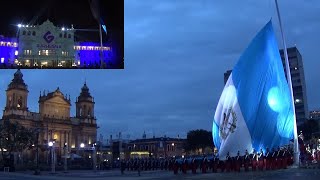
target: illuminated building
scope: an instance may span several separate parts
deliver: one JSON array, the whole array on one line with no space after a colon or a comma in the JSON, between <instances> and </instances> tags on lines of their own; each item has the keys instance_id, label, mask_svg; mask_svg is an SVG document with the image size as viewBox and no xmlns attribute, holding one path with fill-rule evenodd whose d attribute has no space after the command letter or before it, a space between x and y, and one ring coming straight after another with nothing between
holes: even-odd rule
<instances>
[{"instance_id":1,"label":"illuminated building","mask_svg":"<svg viewBox=\"0 0 320 180\"><path fill-rule=\"evenodd\" d=\"M296 115L297 125L301 124L307 119L309 115L307 99L307 94L305 81L304 70L303 62L302 57L299 51L296 47L289 47L291 48L287 48L289 63L291 75L293 92L295 107L295 111ZM284 69L285 69L285 66L283 50L280 50L280 53ZM285 74L286 76L286 71Z\"/></svg>"},{"instance_id":2,"label":"illuminated building","mask_svg":"<svg viewBox=\"0 0 320 180\"><path fill-rule=\"evenodd\" d=\"M127 158L142 158L147 157L162 158L180 156L184 155L184 148L183 148L186 141L186 139L178 138L160 137L146 138L145 133L142 139L138 139L131 141L127 144Z\"/></svg>"},{"instance_id":3,"label":"illuminated building","mask_svg":"<svg viewBox=\"0 0 320 180\"><path fill-rule=\"evenodd\" d=\"M308 109L307 99L306 92L307 94L306 88L304 72L304 68L301 54L300 53L296 47L287 48L289 62L291 77L293 89L293 93L295 104L295 111L296 115L297 125L302 124L308 117L309 112ZM226 82L233 70L229 70L224 73L224 82L226 85ZM280 53L284 70L285 68L285 64L283 50L280 50ZM286 72L285 70L285 74L286 76Z\"/></svg>"},{"instance_id":4,"label":"illuminated building","mask_svg":"<svg viewBox=\"0 0 320 180\"><path fill-rule=\"evenodd\" d=\"M320 111L310 111L309 119L312 120L316 120L320 122Z\"/></svg>"},{"instance_id":5,"label":"illuminated building","mask_svg":"<svg viewBox=\"0 0 320 180\"><path fill-rule=\"evenodd\" d=\"M64 155L64 148L65 142L68 152L78 152L81 150L80 145L83 144L83 148L88 147L96 141L97 128L96 119L94 113L94 98L89 94L89 89L85 83L81 89L81 94L77 97L76 106L76 116L72 117L70 114L71 101L69 97L61 92L59 88L52 92L40 92L39 101L39 112L31 112L28 108L28 96L29 92L27 84L23 81L23 75L20 70L17 70L12 81L8 86L6 93L6 105L3 112L2 122L5 121L17 122L28 128L35 129L39 129L39 136L38 143L41 149L48 149L48 142L55 142L54 145L58 160ZM34 151L30 151L26 150L23 157L30 160L34 155ZM45 153L41 153L39 159L44 161L48 158L49 154Z\"/></svg>"},{"instance_id":6,"label":"illuminated building","mask_svg":"<svg viewBox=\"0 0 320 180\"><path fill-rule=\"evenodd\" d=\"M63 27L58 27L48 20L40 25L26 25L18 24L18 36L15 38L4 38L0 39L0 67L15 68L15 67L24 68L100 68L101 62L101 51L102 53L102 59L104 65L112 64L116 63L112 53L113 49L109 46L103 45L102 50L99 42L75 42L75 35L76 31L71 25L71 28Z\"/></svg>"}]
</instances>

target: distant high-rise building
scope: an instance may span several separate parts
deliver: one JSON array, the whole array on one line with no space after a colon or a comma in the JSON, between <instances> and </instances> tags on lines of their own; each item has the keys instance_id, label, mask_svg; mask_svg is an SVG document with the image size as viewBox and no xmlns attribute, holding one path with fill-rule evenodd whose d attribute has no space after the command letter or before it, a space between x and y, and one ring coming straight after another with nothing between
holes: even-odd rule
<instances>
[{"instance_id":1,"label":"distant high-rise building","mask_svg":"<svg viewBox=\"0 0 320 180\"><path fill-rule=\"evenodd\" d=\"M296 115L297 125L301 124L308 118L309 114L307 100L307 95L304 72L304 69L302 57L300 53L296 47L289 47L291 48L287 48L289 63L290 68L294 99L295 107L295 111ZM281 50L280 49L280 53L284 69L285 69L285 76L286 74L284 52L285 51Z\"/></svg>"},{"instance_id":2,"label":"distant high-rise building","mask_svg":"<svg viewBox=\"0 0 320 180\"><path fill-rule=\"evenodd\" d=\"M304 72L302 57L300 53L296 47L287 48L289 62L291 77L293 89L293 93L295 105L295 111L296 115L297 125L301 124L308 118L309 114L307 100L306 91L307 93L306 88ZM227 70L224 74L224 83L225 85L227 81L232 71L233 70ZM280 54L285 72L286 79L285 61L284 54L283 50L280 50Z\"/></svg>"},{"instance_id":3,"label":"distant high-rise building","mask_svg":"<svg viewBox=\"0 0 320 180\"><path fill-rule=\"evenodd\" d=\"M317 111L310 111L309 118L311 120L319 120L320 122L320 111L319 110Z\"/></svg>"}]
</instances>

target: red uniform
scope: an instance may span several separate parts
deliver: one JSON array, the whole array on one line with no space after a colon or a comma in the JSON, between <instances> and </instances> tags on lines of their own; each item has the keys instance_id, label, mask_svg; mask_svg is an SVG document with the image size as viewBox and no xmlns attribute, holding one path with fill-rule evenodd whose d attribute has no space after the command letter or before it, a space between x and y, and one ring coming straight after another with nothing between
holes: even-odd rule
<instances>
[{"instance_id":1,"label":"red uniform","mask_svg":"<svg viewBox=\"0 0 320 180\"><path fill-rule=\"evenodd\" d=\"M231 164L232 160L230 156L228 155L227 155L226 160L226 164L225 168L226 166L226 171L229 172L230 172L231 168Z\"/></svg>"},{"instance_id":2,"label":"red uniform","mask_svg":"<svg viewBox=\"0 0 320 180\"><path fill-rule=\"evenodd\" d=\"M219 165L219 160L216 156L213 160L214 160L213 165L213 172L216 173Z\"/></svg>"},{"instance_id":3,"label":"red uniform","mask_svg":"<svg viewBox=\"0 0 320 180\"><path fill-rule=\"evenodd\" d=\"M262 150L259 155L259 162L258 166L259 170L263 170L264 168L264 156Z\"/></svg>"},{"instance_id":4,"label":"red uniform","mask_svg":"<svg viewBox=\"0 0 320 180\"><path fill-rule=\"evenodd\" d=\"M195 174L196 174L196 171L197 167L195 159L193 159L191 164L192 168L192 173Z\"/></svg>"},{"instance_id":5,"label":"red uniform","mask_svg":"<svg viewBox=\"0 0 320 180\"><path fill-rule=\"evenodd\" d=\"M207 167L207 160L205 157L202 163L202 173L206 173Z\"/></svg>"},{"instance_id":6,"label":"red uniform","mask_svg":"<svg viewBox=\"0 0 320 180\"><path fill-rule=\"evenodd\" d=\"M173 168L174 174L178 174L178 170L179 166L178 168L178 162L176 161L173 166Z\"/></svg>"},{"instance_id":7,"label":"red uniform","mask_svg":"<svg viewBox=\"0 0 320 180\"><path fill-rule=\"evenodd\" d=\"M257 154L253 154L252 163L252 171L256 171L257 165L258 167L258 162L257 157L258 159Z\"/></svg>"},{"instance_id":8,"label":"red uniform","mask_svg":"<svg viewBox=\"0 0 320 180\"><path fill-rule=\"evenodd\" d=\"M265 158L265 164L266 170L270 170L271 168L271 155L269 151L270 150L267 150Z\"/></svg>"},{"instance_id":9,"label":"red uniform","mask_svg":"<svg viewBox=\"0 0 320 180\"><path fill-rule=\"evenodd\" d=\"M247 153L244 157L244 167L246 172L249 171L249 167L250 159L248 154Z\"/></svg>"},{"instance_id":10,"label":"red uniform","mask_svg":"<svg viewBox=\"0 0 320 180\"><path fill-rule=\"evenodd\" d=\"M271 159L271 169L274 170L276 169L276 153L278 152L274 151L273 151Z\"/></svg>"},{"instance_id":11,"label":"red uniform","mask_svg":"<svg viewBox=\"0 0 320 180\"><path fill-rule=\"evenodd\" d=\"M235 171L240 172L240 168L242 163L241 161L241 157L239 155L236 157L235 164Z\"/></svg>"},{"instance_id":12,"label":"red uniform","mask_svg":"<svg viewBox=\"0 0 320 180\"><path fill-rule=\"evenodd\" d=\"M185 175L187 172L187 163L185 159L182 163L182 171Z\"/></svg>"}]
</instances>

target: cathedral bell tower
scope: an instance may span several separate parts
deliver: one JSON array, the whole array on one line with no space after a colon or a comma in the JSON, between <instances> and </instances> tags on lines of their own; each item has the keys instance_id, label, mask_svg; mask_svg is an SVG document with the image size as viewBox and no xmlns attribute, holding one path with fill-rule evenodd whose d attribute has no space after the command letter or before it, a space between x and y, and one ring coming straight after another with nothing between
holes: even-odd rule
<instances>
[{"instance_id":1,"label":"cathedral bell tower","mask_svg":"<svg viewBox=\"0 0 320 180\"><path fill-rule=\"evenodd\" d=\"M81 89L81 92L77 99L76 104L76 117L82 120L82 122L84 122L92 124L96 124L95 120L94 111L94 103L95 105L94 99L90 94L89 89L87 86L86 81Z\"/></svg>"},{"instance_id":2,"label":"cathedral bell tower","mask_svg":"<svg viewBox=\"0 0 320 180\"><path fill-rule=\"evenodd\" d=\"M24 82L23 78L23 74L21 72L19 68L14 74L14 78L8 86L7 90L6 91L6 98L7 98L4 112L4 116L7 115L15 114L17 115L21 115L25 114L28 110L27 104L28 92L28 87Z\"/></svg>"}]
</instances>

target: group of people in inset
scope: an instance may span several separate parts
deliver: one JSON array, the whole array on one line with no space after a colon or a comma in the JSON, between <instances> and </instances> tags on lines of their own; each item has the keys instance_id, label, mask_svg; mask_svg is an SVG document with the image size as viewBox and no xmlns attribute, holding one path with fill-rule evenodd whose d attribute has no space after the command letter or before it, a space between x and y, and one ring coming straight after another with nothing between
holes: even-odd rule
<instances>
[{"instance_id":1,"label":"group of people in inset","mask_svg":"<svg viewBox=\"0 0 320 180\"><path fill-rule=\"evenodd\" d=\"M241 156L239 150L236 157L231 157L228 152L225 160L220 160L217 156L198 158L187 158L176 160L173 166L173 173L178 175L179 169L185 175L190 169L193 174L195 174L200 170L199 172L204 173L210 172L210 171L214 173L219 172L236 172L247 171L268 170L285 169L289 166L293 164L293 159L292 152L286 149L282 149L278 148L277 150L273 148L271 152L267 147L265 154L262 149L258 152L254 151L250 155L246 149L243 156Z\"/></svg>"}]
</instances>

